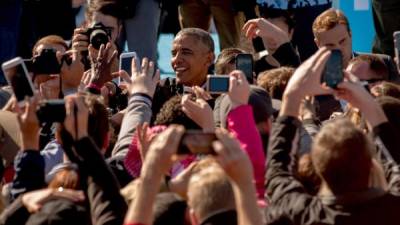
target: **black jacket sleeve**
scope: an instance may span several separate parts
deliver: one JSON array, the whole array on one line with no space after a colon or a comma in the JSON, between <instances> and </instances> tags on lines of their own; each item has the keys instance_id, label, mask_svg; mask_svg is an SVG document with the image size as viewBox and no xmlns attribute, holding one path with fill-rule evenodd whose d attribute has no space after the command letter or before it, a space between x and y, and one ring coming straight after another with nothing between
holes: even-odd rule
<instances>
[{"instance_id":1,"label":"black jacket sleeve","mask_svg":"<svg viewBox=\"0 0 400 225\"><path fill-rule=\"evenodd\" d=\"M44 174L45 164L44 160L39 151L35 150L26 150L19 152L15 159L15 175L11 187L11 199L16 199L20 195L27 192L43 188L46 184Z\"/></svg>"},{"instance_id":2,"label":"black jacket sleeve","mask_svg":"<svg viewBox=\"0 0 400 225\"><path fill-rule=\"evenodd\" d=\"M74 143L75 150L77 155L83 163L82 163L81 167L88 176L87 185L87 194L90 205L92 217L94 221L94 224L105 224L109 225L114 224L122 224L125 214L127 210L127 206L123 198L120 194L117 180L105 161L98 148L90 138L86 137Z\"/></svg>"},{"instance_id":3,"label":"black jacket sleeve","mask_svg":"<svg viewBox=\"0 0 400 225\"><path fill-rule=\"evenodd\" d=\"M23 204L22 201L22 197L19 197L2 212L0 218L0 225L8 225L21 224L25 224L26 222L29 218L30 214Z\"/></svg>"}]
</instances>

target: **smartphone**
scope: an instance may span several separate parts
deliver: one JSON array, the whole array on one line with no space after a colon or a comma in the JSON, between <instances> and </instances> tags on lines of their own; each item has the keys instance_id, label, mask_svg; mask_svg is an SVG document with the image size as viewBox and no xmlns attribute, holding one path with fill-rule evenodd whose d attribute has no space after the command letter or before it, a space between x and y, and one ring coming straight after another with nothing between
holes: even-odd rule
<instances>
[{"instance_id":1,"label":"smartphone","mask_svg":"<svg viewBox=\"0 0 400 225\"><path fill-rule=\"evenodd\" d=\"M253 58L251 54L238 54L236 57L236 68L237 70L241 70L245 75L249 83L249 84L253 84Z\"/></svg>"},{"instance_id":2,"label":"smartphone","mask_svg":"<svg viewBox=\"0 0 400 225\"><path fill-rule=\"evenodd\" d=\"M34 88L26 67L22 58L18 57L3 63L2 65L2 69L5 75L5 77L8 83L12 88L15 96L20 107L24 106L24 101L26 96L31 97L34 95Z\"/></svg>"},{"instance_id":3,"label":"smartphone","mask_svg":"<svg viewBox=\"0 0 400 225\"><path fill-rule=\"evenodd\" d=\"M400 72L400 31L396 31L396 33L395 31L393 35L394 43L394 48L396 60L397 67Z\"/></svg>"},{"instance_id":4,"label":"smartphone","mask_svg":"<svg viewBox=\"0 0 400 225\"><path fill-rule=\"evenodd\" d=\"M177 154L215 154L215 151L213 150L212 143L213 141L217 140L215 133L205 133L201 130L187 130L183 135L179 146Z\"/></svg>"},{"instance_id":5,"label":"smartphone","mask_svg":"<svg viewBox=\"0 0 400 225\"><path fill-rule=\"evenodd\" d=\"M119 70L123 70L127 72L130 75L128 76L132 76L132 72L131 67L132 63L132 59L135 59L137 63L138 61L139 63L136 52L125 52L127 53L122 53L120 56L119 66ZM118 80L118 85L120 81L121 80Z\"/></svg>"},{"instance_id":6,"label":"smartphone","mask_svg":"<svg viewBox=\"0 0 400 225\"><path fill-rule=\"evenodd\" d=\"M331 49L331 54L326 64L321 76L321 83L324 83L328 86L335 89L337 88L337 85L343 81L343 67L342 54L340 50L336 49L332 50Z\"/></svg>"},{"instance_id":7,"label":"smartphone","mask_svg":"<svg viewBox=\"0 0 400 225\"><path fill-rule=\"evenodd\" d=\"M220 94L225 93L229 91L229 83L230 78L229 75L208 75L207 78L206 86L206 90L211 94Z\"/></svg>"},{"instance_id":8,"label":"smartphone","mask_svg":"<svg viewBox=\"0 0 400 225\"><path fill-rule=\"evenodd\" d=\"M64 99L57 99L53 100L48 100L40 102L39 107L36 113L40 124L51 123L56 122L60 122L60 123L64 122L66 114L65 103Z\"/></svg>"}]
</instances>

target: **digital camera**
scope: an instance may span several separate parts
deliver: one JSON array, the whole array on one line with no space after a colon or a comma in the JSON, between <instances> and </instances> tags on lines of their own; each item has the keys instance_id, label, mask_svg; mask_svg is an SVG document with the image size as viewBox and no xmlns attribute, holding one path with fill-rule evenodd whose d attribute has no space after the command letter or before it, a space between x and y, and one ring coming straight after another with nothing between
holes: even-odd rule
<instances>
[{"instance_id":1,"label":"digital camera","mask_svg":"<svg viewBox=\"0 0 400 225\"><path fill-rule=\"evenodd\" d=\"M97 23L91 27L87 29L85 33L82 33L87 36L88 36L89 40L89 42L94 48L98 50L102 44L106 45L109 41L111 38L111 29L110 27L106 27L103 23L99 22L100 23Z\"/></svg>"}]
</instances>

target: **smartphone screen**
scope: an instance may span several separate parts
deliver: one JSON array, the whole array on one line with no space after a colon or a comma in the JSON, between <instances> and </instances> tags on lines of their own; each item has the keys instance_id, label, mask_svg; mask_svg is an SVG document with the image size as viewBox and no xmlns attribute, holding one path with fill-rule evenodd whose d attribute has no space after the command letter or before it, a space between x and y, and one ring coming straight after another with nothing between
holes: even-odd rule
<instances>
[{"instance_id":1,"label":"smartphone screen","mask_svg":"<svg viewBox=\"0 0 400 225\"><path fill-rule=\"evenodd\" d=\"M342 54L340 50L335 49L331 51L331 55L326 63L324 70L321 77L321 83L324 83L328 86L335 89L337 88L337 85L343 81L343 69Z\"/></svg>"},{"instance_id":2,"label":"smartphone screen","mask_svg":"<svg viewBox=\"0 0 400 225\"><path fill-rule=\"evenodd\" d=\"M180 145L177 153L180 154L215 154L215 153L212 147L212 142L217 139L214 133L205 133L200 130L189 130L185 132L185 133L182 137Z\"/></svg>"},{"instance_id":3,"label":"smartphone screen","mask_svg":"<svg viewBox=\"0 0 400 225\"><path fill-rule=\"evenodd\" d=\"M118 69L126 71L130 76L132 75L131 64L132 64L132 60L133 58L137 58L137 56L135 52L130 52L126 53L122 53L120 57L120 68Z\"/></svg>"},{"instance_id":4,"label":"smartphone screen","mask_svg":"<svg viewBox=\"0 0 400 225\"><path fill-rule=\"evenodd\" d=\"M208 76L208 91L211 93L225 93L229 91L229 76L223 75L216 75L212 76Z\"/></svg>"},{"instance_id":5,"label":"smartphone screen","mask_svg":"<svg viewBox=\"0 0 400 225\"><path fill-rule=\"evenodd\" d=\"M29 79L30 79L25 68L22 60L19 61L19 62L14 65L9 67L7 66L3 66L4 73L10 85L11 86L16 97L18 102L22 102L25 98L27 96L33 96L33 92L32 85Z\"/></svg>"},{"instance_id":6,"label":"smartphone screen","mask_svg":"<svg viewBox=\"0 0 400 225\"><path fill-rule=\"evenodd\" d=\"M236 57L236 68L237 70L241 70L245 75L249 83L252 84L253 82L253 58L251 54L238 54Z\"/></svg>"}]
</instances>

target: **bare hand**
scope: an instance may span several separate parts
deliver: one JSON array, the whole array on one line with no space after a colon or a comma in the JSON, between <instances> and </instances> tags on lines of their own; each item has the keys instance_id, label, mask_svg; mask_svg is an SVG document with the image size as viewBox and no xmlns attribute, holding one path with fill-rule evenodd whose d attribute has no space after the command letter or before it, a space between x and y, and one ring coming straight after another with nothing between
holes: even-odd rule
<instances>
[{"instance_id":1,"label":"bare hand","mask_svg":"<svg viewBox=\"0 0 400 225\"><path fill-rule=\"evenodd\" d=\"M213 132L214 130L214 123L213 112L211 108L206 101L201 98L197 98L197 96L195 101L191 100L191 95L188 95L188 94L183 96L181 101L182 107L182 111L191 119L202 128L204 132Z\"/></svg>"},{"instance_id":2,"label":"bare hand","mask_svg":"<svg viewBox=\"0 0 400 225\"><path fill-rule=\"evenodd\" d=\"M158 68L154 75L155 64L151 61L149 62L147 58L143 58L141 67L141 71L138 71L135 58L133 58L131 67L132 73L131 78L124 70L118 72L120 76L125 82L130 94L140 93L150 95L148 96L153 97L157 85L160 79L160 72Z\"/></svg>"},{"instance_id":3,"label":"bare hand","mask_svg":"<svg viewBox=\"0 0 400 225\"><path fill-rule=\"evenodd\" d=\"M45 99L57 99L59 98L60 88L60 78L58 75L52 76L54 75L51 75L51 79L44 82L40 84L39 89L41 96Z\"/></svg>"},{"instance_id":4,"label":"bare hand","mask_svg":"<svg viewBox=\"0 0 400 225\"><path fill-rule=\"evenodd\" d=\"M112 51L111 45L110 41L106 46L102 45L100 47L97 58L91 54L89 55L91 59L92 63L91 70L92 76L91 74L91 79L90 83L96 84L97 86L102 87L105 83L110 81L115 78L119 76L114 74L113 73L113 68L112 70L113 65L118 53L116 50ZM93 49L93 48L90 44L89 49Z\"/></svg>"},{"instance_id":5,"label":"bare hand","mask_svg":"<svg viewBox=\"0 0 400 225\"><path fill-rule=\"evenodd\" d=\"M81 55L78 51L74 50L71 50L66 53L72 60L71 64L69 66L67 63L63 62L61 66L60 76L62 80L63 90L66 89L75 89L79 87L81 79L83 75L84 71L84 66L82 62L81 61Z\"/></svg>"},{"instance_id":6,"label":"bare hand","mask_svg":"<svg viewBox=\"0 0 400 225\"><path fill-rule=\"evenodd\" d=\"M174 160L172 156L176 153L182 136L185 130L183 126L171 125L164 131L155 137L155 139L151 143L144 162L143 165L141 174L145 177L147 176L152 177L156 174L160 177L168 172Z\"/></svg>"},{"instance_id":7,"label":"bare hand","mask_svg":"<svg viewBox=\"0 0 400 225\"><path fill-rule=\"evenodd\" d=\"M365 117L371 129L372 128L388 120L379 104L375 101L371 94L367 92L365 88L362 85L347 81L338 84L338 90L334 92L337 97L345 100L349 103L354 107L358 108Z\"/></svg>"},{"instance_id":8,"label":"bare hand","mask_svg":"<svg viewBox=\"0 0 400 225\"><path fill-rule=\"evenodd\" d=\"M39 150L39 122L37 117L36 112L38 101L38 95L30 98L27 97L25 101L25 105L23 109L21 109L17 106L15 107L17 115L17 119L22 136L22 149L24 150L28 149Z\"/></svg>"},{"instance_id":9,"label":"bare hand","mask_svg":"<svg viewBox=\"0 0 400 225\"><path fill-rule=\"evenodd\" d=\"M53 199L58 198L62 198L70 200L74 202L79 202L84 200L85 199L83 191L79 191L70 189L62 189L64 188L54 189L49 188L45 189L37 190L26 193L22 196L22 202L23 204L27 209L30 213L34 213L40 210L43 205L47 202Z\"/></svg>"},{"instance_id":10,"label":"bare hand","mask_svg":"<svg viewBox=\"0 0 400 225\"><path fill-rule=\"evenodd\" d=\"M250 87L248 82L245 76L241 71L237 70L230 72L230 83L229 92L228 94L230 99L232 103L232 109L236 108L237 106L244 105L248 104L248 100L250 95Z\"/></svg>"},{"instance_id":11,"label":"bare hand","mask_svg":"<svg viewBox=\"0 0 400 225\"><path fill-rule=\"evenodd\" d=\"M70 133L74 140L78 140L84 137L88 137L88 121L89 111L85 103L84 96L80 95L74 95L72 96L68 96L65 98L66 116L64 122L64 126L66 130Z\"/></svg>"},{"instance_id":12,"label":"bare hand","mask_svg":"<svg viewBox=\"0 0 400 225\"><path fill-rule=\"evenodd\" d=\"M89 38L87 35L83 34L86 30L85 28L76 28L74 31L74 33L72 39L72 49L78 52L86 51L88 50L89 42Z\"/></svg>"},{"instance_id":13,"label":"bare hand","mask_svg":"<svg viewBox=\"0 0 400 225\"><path fill-rule=\"evenodd\" d=\"M150 145L151 141L154 139L155 135L156 134L151 134L150 135L149 130L150 132L148 123L144 123L137 126L136 129L138 141L138 149L140 153L142 161L143 162L144 161Z\"/></svg>"},{"instance_id":14,"label":"bare hand","mask_svg":"<svg viewBox=\"0 0 400 225\"><path fill-rule=\"evenodd\" d=\"M267 20L263 18L257 18L259 19L254 19L247 21L242 30L247 38L252 39L258 36L261 37L266 48L270 50L275 50L281 45L290 41L288 34L280 28Z\"/></svg>"}]
</instances>

